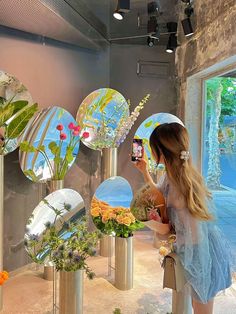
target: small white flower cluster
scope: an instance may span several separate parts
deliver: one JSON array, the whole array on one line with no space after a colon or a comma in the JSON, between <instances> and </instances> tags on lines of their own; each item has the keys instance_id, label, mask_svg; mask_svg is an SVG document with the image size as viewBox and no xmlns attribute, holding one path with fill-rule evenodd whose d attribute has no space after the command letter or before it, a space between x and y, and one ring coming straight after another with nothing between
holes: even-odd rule
<instances>
[{"instance_id":1,"label":"small white flower cluster","mask_svg":"<svg viewBox=\"0 0 236 314\"><path fill-rule=\"evenodd\" d=\"M126 138L130 130L134 124L134 123L137 119L146 102L147 102L150 96L150 94L149 94L141 100L139 104L130 115L128 118L128 119L122 121L116 131L116 135L114 141L115 147L119 147L119 146Z\"/></svg>"}]
</instances>

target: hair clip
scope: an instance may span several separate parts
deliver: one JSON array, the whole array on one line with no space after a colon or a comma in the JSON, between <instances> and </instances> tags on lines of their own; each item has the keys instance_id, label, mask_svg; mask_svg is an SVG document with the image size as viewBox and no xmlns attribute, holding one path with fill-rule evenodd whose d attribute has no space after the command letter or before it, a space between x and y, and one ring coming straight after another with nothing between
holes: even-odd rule
<instances>
[{"instance_id":1,"label":"hair clip","mask_svg":"<svg viewBox=\"0 0 236 314\"><path fill-rule=\"evenodd\" d=\"M189 160L190 156L190 152L188 151L181 151L180 159L185 160L185 161Z\"/></svg>"}]
</instances>

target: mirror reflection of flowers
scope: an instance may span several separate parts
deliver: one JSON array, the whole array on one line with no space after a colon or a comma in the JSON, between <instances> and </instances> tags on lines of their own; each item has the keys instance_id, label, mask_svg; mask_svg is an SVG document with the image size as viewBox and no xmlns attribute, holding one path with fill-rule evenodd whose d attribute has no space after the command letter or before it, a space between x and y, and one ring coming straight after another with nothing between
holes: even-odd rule
<instances>
[{"instance_id":1,"label":"mirror reflection of flowers","mask_svg":"<svg viewBox=\"0 0 236 314\"><path fill-rule=\"evenodd\" d=\"M102 233L106 234L110 234L115 233L116 236L126 238L133 235L133 232L144 227L144 225L134 217L129 208L121 207L114 207L110 206L107 202L102 201L94 197L91 203L91 211L90 211L93 221L95 225Z\"/></svg>"},{"instance_id":2,"label":"mirror reflection of flowers","mask_svg":"<svg viewBox=\"0 0 236 314\"><path fill-rule=\"evenodd\" d=\"M45 223L45 229L41 235L28 233L24 243L31 258L37 263L41 262L42 263L46 261L39 258L48 251L48 258L54 265L57 271L76 271L80 269L84 269L89 279L93 279L95 275L87 263L87 259L95 255L97 243L100 236L100 231L89 232L88 227L88 217L85 216L79 220L75 222L70 221L66 223L63 219L62 211L55 208L46 201L48 206L54 210L55 217L53 222L49 221ZM69 211L70 209L70 204L64 204L64 208Z\"/></svg>"},{"instance_id":3,"label":"mirror reflection of flowers","mask_svg":"<svg viewBox=\"0 0 236 314\"><path fill-rule=\"evenodd\" d=\"M131 210L135 217L141 221L147 221L152 220L163 223L166 223L167 221L165 205L165 201L163 195L157 189L153 188L148 185L146 185L140 189L135 196L131 204Z\"/></svg>"},{"instance_id":4,"label":"mirror reflection of flowers","mask_svg":"<svg viewBox=\"0 0 236 314\"><path fill-rule=\"evenodd\" d=\"M0 286L1 286L7 281L9 277L9 273L6 271L0 271Z\"/></svg>"},{"instance_id":5,"label":"mirror reflection of flowers","mask_svg":"<svg viewBox=\"0 0 236 314\"><path fill-rule=\"evenodd\" d=\"M32 145L27 141L23 141L20 145L20 150L27 153L33 153L37 152L42 155L49 169L50 173L50 179L57 180L63 180L69 168L70 163L72 162L75 156L74 152L79 143L82 138L88 138L90 133L86 132L81 133L81 127L71 122L68 126L69 132L69 143L65 148L65 140L67 139L67 135L64 131L64 127L61 123L56 126L56 129L59 133L57 142L52 141L47 145L50 151L53 158L49 157L47 154L47 150L44 145L40 145L36 147ZM37 176L32 168L24 171L25 175L30 177L34 181L38 181Z\"/></svg>"}]
</instances>

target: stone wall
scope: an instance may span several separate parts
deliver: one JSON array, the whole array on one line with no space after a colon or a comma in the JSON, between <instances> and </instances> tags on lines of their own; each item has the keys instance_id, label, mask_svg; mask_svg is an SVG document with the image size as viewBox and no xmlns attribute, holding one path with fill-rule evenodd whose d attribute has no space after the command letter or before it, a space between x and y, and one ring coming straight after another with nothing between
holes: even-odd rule
<instances>
[{"instance_id":1,"label":"stone wall","mask_svg":"<svg viewBox=\"0 0 236 314\"><path fill-rule=\"evenodd\" d=\"M235 0L207 0L194 0L194 13L193 20L195 32L191 38L186 38L183 34L182 26L179 22L178 40L180 45L177 49L176 54L176 72L179 79L179 93L178 110L179 114L183 119L185 110L186 90L186 79L191 76L207 68L236 54L236 24L235 20L236 14L236 4ZM178 8L180 21L183 19L184 5L181 1Z\"/></svg>"}]
</instances>

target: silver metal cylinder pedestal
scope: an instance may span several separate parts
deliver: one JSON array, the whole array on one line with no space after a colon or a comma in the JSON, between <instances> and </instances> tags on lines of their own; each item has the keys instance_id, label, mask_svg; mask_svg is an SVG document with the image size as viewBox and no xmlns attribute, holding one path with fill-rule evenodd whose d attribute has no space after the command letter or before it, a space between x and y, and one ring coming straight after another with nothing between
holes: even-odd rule
<instances>
[{"instance_id":1,"label":"silver metal cylinder pedestal","mask_svg":"<svg viewBox=\"0 0 236 314\"><path fill-rule=\"evenodd\" d=\"M59 314L82 314L83 312L83 286L84 274L84 270L80 270L73 272L69 272L61 271L60 274L59 300Z\"/></svg>"},{"instance_id":2,"label":"silver metal cylinder pedestal","mask_svg":"<svg viewBox=\"0 0 236 314\"><path fill-rule=\"evenodd\" d=\"M129 290L133 288L133 268L134 264L133 251L134 253L133 244L133 237L123 238L119 237L115 237L115 287L120 290Z\"/></svg>"},{"instance_id":3,"label":"silver metal cylinder pedestal","mask_svg":"<svg viewBox=\"0 0 236 314\"><path fill-rule=\"evenodd\" d=\"M117 148L107 148L102 150L102 180L105 180L109 178L117 175L117 161L118 159ZM100 255L104 257L112 257L114 253L114 242L113 237L112 237L105 235L100 239Z\"/></svg>"},{"instance_id":4,"label":"silver metal cylinder pedestal","mask_svg":"<svg viewBox=\"0 0 236 314\"><path fill-rule=\"evenodd\" d=\"M4 270L3 269L3 234L4 216L4 156L2 155L0 155L0 271ZM2 310L3 306L3 295L2 286L0 286L0 311Z\"/></svg>"}]
</instances>

